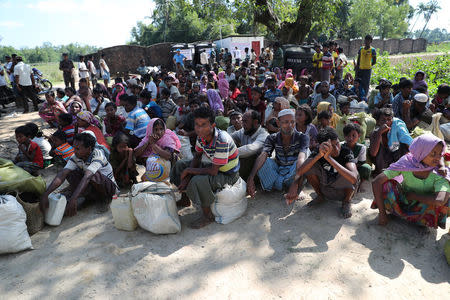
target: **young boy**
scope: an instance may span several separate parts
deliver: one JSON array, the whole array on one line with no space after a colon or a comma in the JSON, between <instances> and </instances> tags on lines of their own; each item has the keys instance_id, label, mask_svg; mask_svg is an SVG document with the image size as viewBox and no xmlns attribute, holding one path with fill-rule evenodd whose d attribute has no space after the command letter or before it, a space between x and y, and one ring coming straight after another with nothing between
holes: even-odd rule
<instances>
[{"instance_id":1,"label":"young boy","mask_svg":"<svg viewBox=\"0 0 450 300\"><path fill-rule=\"evenodd\" d=\"M171 95L169 90L165 88L160 92L161 96L161 97L157 103L160 107L162 112L162 119L166 122L168 117L174 115L177 108L177 106L170 97Z\"/></svg>"},{"instance_id":2,"label":"young boy","mask_svg":"<svg viewBox=\"0 0 450 300\"><path fill-rule=\"evenodd\" d=\"M54 148L51 152L54 160L54 163L60 165L65 165L70 158L74 155L74 149L71 145L67 143L66 136L66 134L61 130L57 130L51 137L52 145L53 143Z\"/></svg>"},{"instance_id":3,"label":"young boy","mask_svg":"<svg viewBox=\"0 0 450 300\"><path fill-rule=\"evenodd\" d=\"M43 169L43 157L42 152L40 148L36 143L31 141L31 136L32 134L30 128L26 126L21 126L15 129L15 135L18 145L19 152L14 160L15 164L31 174L31 175L36 176L38 175L38 170Z\"/></svg>"},{"instance_id":4,"label":"young boy","mask_svg":"<svg viewBox=\"0 0 450 300\"><path fill-rule=\"evenodd\" d=\"M93 114L98 116L103 119L106 116L105 105L110 102L110 100L106 98L104 98L102 88L98 87L95 87L92 92L92 99L90 100L90 104L92 111Z\"/></svg>"},{"instance_id":5,"label":"young boy","mask_svg":"<svg viewBox=\"0 0 450 300\"><path fill-rule=\"evenodd\" d=\"M376 52L375 48L370 46L373 40L372 35L366 35L364 41L364 46L359 49L358 54L356 67L357 73L356 71L357 77L361 78L361 85L365 92L365 94L368 94L369 90L370 81L372 68L376 63Z\"/></svg>"},{"instance_id":6,"label":"young boy","mask_svg":"<svg viewBox=\"0 0 450 300\"><path fill-rule=\"evenodd\" d=\"M96 143L95 137L87 133L79 133L74 138L74 150L75 154L70 158L64 168L55 177L41 198L41 210L44 211L48 208L48 196L67 180L69 183L69 192L65 215L72 216L76 215L78 207L82 204L80 197L85 197L86 201L91 201L97 203L97 212L102 213L106 212L114 194L118 192L117 186L113 174L113 170L102 150L95 147Z\"/></svg>"},{"instance_id":7,"label":"young boy","mask_svg":"<svg viewBox=\"0 0 450 300\"><path fill-rule=\"evenodd\" d=\"M142 103L142 108L146 111L150 118L160 118L162 117L162 113L161 109L157 103L152 99L152 95L150 91L146 90L143 90L139 95L141 103Z\"/></svg>"},{"instance_id":8,"label":"young boy","mask_svg":"<svg viewBox=\"0 0 450 300\"><path fill-rule=\"evenodd\" d=\"M321 203L328 199L334 199L342 201L341 213L344 218L348 218L352 216L351 209L351 200L358 182L358 172L352 152L348 147L340 145L336 131L332 128L328 127L319 131L317 138L320 145L317 151L315 149L297 171L297 177L306 175L307 180L313 188L318 196L307 205L312 206Z\"/></svg>"},{"instance_id":9,"label":"young boy","mask_svg":"<svg viewBox=\"0 0 450 300\"><path fill-rule=\"evenodd\" d=\"M209 206L215 201L215 192L219 189L223 188L226 184L231 185L235 184L239 177L239 157L237 148L233 140L229 134L224 131L217 129L215 125L215 114L210 108L200 108L194 111L195 131L198 137L196 142L194 160L181 160L176 163L171 172L170 177L170 181L176 185L182 193L182 198L177 204L181 206L190 206L190 200L201 204L203 213L202 217L192 223L191 227L197 229L205 226L214 221L214 217ZM201 159L204 153L211 163L203 163Z\"/></svg>"},{"instance_id":10,"label":"young boy","mask_svg":"<svg viewBox=\"0 0 450 300\"><path fill-rule=\"evenodd\" d=\"M237 111L232 111L229 117L230 119L230 124L231 124L227 129L227 133L231 135L232 134L236 131L240 130L242 127L242 113L241 113Z\"/></svg>"},{"instance_id":11,"label":"young boy","mask_svg":"<svg viewBox=\"0 0 450 300\"><path fill-rule=\"evenodd\" d=\"M355 123L350 123L345 125L343 129L345 140L341 145L348 147L352 152L356 160L356 164L359 175L361 179L360 186L364 180L370 180L372 169L370 165L366 163L366 157L367 149L365 145L358 143L358 141L361 135L361 129L359 125Z\"/></svg>"},{"instance_id":12,"label":"young boy","mask_svg":"<svg viewBox=\"0 0 450 300\"><path fill-rule=\"evenodd\" d=\"M128 115L126 119L126 123L124 128L122 131L127 134L130 139L129 143L130 147L135 148L146 134L147 126L150 121L149 117L145 111L137 106L137 96L127 96L120 99L123 104L124 108Z\"/></svg>"},{"instance_id":13,"label":"young boy","mask_svg":"<svg viewBox=\"0 0 450 300\"><path fill-rule=\"evenodd\" d=\"M303 75L299 77L300 81L300 84L298 93L295 96L298 101L298 105L307 104L309 100L309 96L313 93L312 87L307 84L308 82L308 77L304 75Z\"/></svg>"},{"instance_id":14,"label":"young boy","mask_svg":"<svg viewBox=\"0 0 450 300\"><path fill-rule=\"evenodd\" d=\"M65 133L67 142L70 144L72 144L75 131L74 125L72 124L73 120L73 118L71 114L59 114L58 119L59 129L63 131Z\"/></svg>"},{"instance_id":15,"label":"young boy","mask_svg":"<svg viewBox=\"0 0 450 300\"><path fill-rule=\"evenodd\" d=\"M321 80L320 71L322 67L322 58L323 54L321 51L321 46L320 44L316 44L315 43L314 48L316 52L313 55L312 60L312 64L314 69L313 78L314 76L314 81L319 81Z\"/></svg>"}]
</instances>

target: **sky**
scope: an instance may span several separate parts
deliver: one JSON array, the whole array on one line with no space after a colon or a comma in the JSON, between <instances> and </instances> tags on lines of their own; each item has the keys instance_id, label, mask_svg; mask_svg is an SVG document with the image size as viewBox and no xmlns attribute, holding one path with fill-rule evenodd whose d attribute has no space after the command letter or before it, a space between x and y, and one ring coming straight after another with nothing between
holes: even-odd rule
<instances>
[{"instance_id":1,"label":"sky","mask_svg":"<svg viewBox=\"0 0 450 300\"><path fill-rule=\"evenodd\" d=\"M145 17L150 16L154 7L154 2L150 0L30 0L0 0L0 45L11 46L18 48L41 46L45 41L57 45L73 43L103 47L107 47L124 44L131 39L131 30L138 21L150 22Z\"/></svg>"},{"instance_id":2,"label":"sky","mask_svg":"<svg viewBox=\"0 0 450 300\"><path fill-rule=\"evenodd\" d=\"M76 43L101 47L107 47L124 44L131 39L131 30L137 21L150 22L146 17L151 15L154 5L153 0L41 0L0 0L0 45L6 45L18 48L41 46L45 41L56 45ZM428 28L432 29L437 27L444 28L450 31L450 0L438 0L442 9L430 20ZM423 27L424 21L420 18L413 29L417 30ZM428 0L410 0L409 3L416 8L419 3ZM414 16L412 23L416 20Z\"/></svg>"}]
</instances>

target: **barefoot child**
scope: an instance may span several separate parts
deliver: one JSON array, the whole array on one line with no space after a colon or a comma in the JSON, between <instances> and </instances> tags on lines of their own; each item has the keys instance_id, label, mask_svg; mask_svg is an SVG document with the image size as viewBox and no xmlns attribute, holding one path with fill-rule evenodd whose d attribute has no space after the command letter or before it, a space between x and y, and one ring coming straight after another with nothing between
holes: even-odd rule
<instances>
[{"instance_id":1,"label":"barefoot child","mask_svg":"<svg viewBox=\"0 0 450 300\"><path fill-rule=\"evenodd\" d=\"M431 134L424 134L414 139L409 148L409 153L404 155L396 162L391 164L387 170L377 176L372 183L374 196L375 200L372 204L372 208L378 208L379 212L379 225L386 225L388 222L387 213L390 213L414 224L435 228L440 227L445 229L445 225L448 214L448 201L450 193L450 174L449 169L444 166L444 162L442 157L446 148L445 142ZM401 184L393 178L399 176L400 174L403 178Z\"/></svg>"},{"instance_id":2,"label":"barefoot child","mask_svg":"<svg viewBox=\"0 0 450 300\"><path fill-rule=\"evenodd\" d=\"M31 136L30 137L32 142L36 143L39 147L41 150L43 158L43 166L44 168L48 167L51 163L52 156L51 158L50 153L52 147L48 140L43 135L43 134L35 123L30 122L24 125L30 129Z\"/></svg>"},{"instance_id":3,"label":"barefoot child","mask_svg":"<svg viewBox=\"0 0 450 300\"><path fill-rule=\"evenodd\" d=\"M332 128L328 127L319 131L317 140L320 145L318 150L313 151L310 156L302 165L297 172L297 177L301 176L305 174L308 181L318 196L308 204L309 206L321 203L326 200L330 199L334 199L342 201L341 213L344 218L348 218L352 216L351 209L351 200L354 194L358 181L358 173L353 155L351 151L348 147L340 145L336 131Z\"/></svg>"},{"instance_id":4,"label":"barefoot child","mask_svg":"<svg viewBox=\"0 0 450 300\"><path fill-rule=\"evenodd\" d=\"M128 146L129 138L124 133L118 132L120 133L116 134L112 140L111 153L110 162L114 172L114 176L119 187L129 187L133 184L137 183L136 177L138 173L136 169L135 156L134 158L133 150Z\"/></svg>"},{"instance_id":5,"label":"barefoot child","mask_svg":"<svg viewBox=\"0 0 450 300\"><path fill-rule=\"evenodd\" d=\"M357 169L361 179L361 183L365 180L369 180L371 175L372 169L370 165L366 163L366 156L367 150L366 146L357 142L359 140L361 133L361 129L359 125L355 123L350 123L344 126L343 130L345 141L342 145L347 147L352 150L354 156L356 160Z\"/></svg>"},{"instance_id":6,"label":"barefoot child","mask_svg":"<svg viewBox=\"0 0 450 300\"><path fill-rule=\"evenodd\" d=\"M19 152L14 160L15 164L31 174L31 175L38 176L38 170L43 169L43 159L42 152L40 148L36 143L31 141L32 134L30 129L26 126L21 126L15 129L15 136L18 143Z\"/></svg>"}]
</instances>

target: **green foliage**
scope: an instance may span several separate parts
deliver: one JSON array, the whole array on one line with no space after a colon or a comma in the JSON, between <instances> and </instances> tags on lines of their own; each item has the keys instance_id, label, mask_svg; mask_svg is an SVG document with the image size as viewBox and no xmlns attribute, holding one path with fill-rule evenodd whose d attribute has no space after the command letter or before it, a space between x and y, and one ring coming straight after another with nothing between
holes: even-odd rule
<instances>
[{"instance_id":1,"label":"green foliage","mask_svg":"<svg viewBox=\"0 0 450 300\"><path fill-rule=\"evenodd\" d=\"M450 40L450 31L449 33L446 29L436 28L432 30L428 29L427 29L423 32L422 37L426 39L428 43L437 43L441 42L448 41ZM409 37L416 38L418 38L422 32L422 30L417 30L414 32L409 34Z\"/></svg>"},{"instance_id":2,"label":"green foliage","mask_svg":"<svg viewBox=\"0 0 450 300\"><path fill-rule=\"evenodd\" d=\"M379 36L383 38L397 38L405 36L408 28L408 18L412 9L408 2L399 2L395 0L354 0L351 4L349 13L348 34L347 38L363 37L369 33L374 36Z\"/></svg>"},{"instance_id":3,"label":"green foliage","mask_svg":"<svg viewBox=\"0 0 450 300\"><path fill-rule=\"evenodd\" d=\"M443 83L450 83L450 55L439 55L433 60L428 60L414 57L408 58L400 64L396 65L392 65L389 61L387 51L383 55L378 57L377 62L373 69L371 80L371 84L377 84L380 78L386 78L395 83L399 81L401 77L404 77L412 79L417 71L421 70L425 72L427 77L426 79L429 89L429 94L431 95L435 94L438 86Z\"/></svg>"},{"instance_id":4,"label":"green foliage","mask_svg":"<svg viewBox=\"0 0 450 300\"><path fill-rule=\"evenodd\" d=\"M17 49L13 47L9 46L0 46L0 59L3 60L5 55L10 55L14 53L18 55L23 57L24 61L28 63L51 62L56 62L60 60L62 53L68 53L71 60L78 60L79 55L97 52L99 48L91 46L75 44L72 43L67 45L54 46L53 47L51 43L47 42L42 45L43 46L32 48L23 48Z\"/></svg>"},{"instance_id":5,"label":"green foliage","mask_svg":"<svg viewBox=\"0 0 450 300\"><path fill-rule=\"evenodd\" d=\"M429 52L450 52L450 42L443 42L445 43L428 44L427 47L426 51Z\"/></svg>"}]
</instances>

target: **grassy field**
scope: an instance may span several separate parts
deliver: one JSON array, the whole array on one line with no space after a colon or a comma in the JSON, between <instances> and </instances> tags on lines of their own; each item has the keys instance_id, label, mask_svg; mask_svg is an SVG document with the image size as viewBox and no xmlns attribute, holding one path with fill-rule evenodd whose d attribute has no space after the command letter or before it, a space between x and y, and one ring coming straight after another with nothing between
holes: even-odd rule
<instances>
[{"instance_id":1,"label":"grassy field","mask_svg":"<svg viewBox=\"0 0 450 300\"><path fill-rule=\"evenodd\" d=\"M48 62L46 63L41 63L31 64L31 66L38 69L43 73L43 77L49 80L55 85L55 84L63 82L63 78L62 71L59 70L59 62Z\"/></svg>"},{"instance_id":2,"label":"grassy field","mask_svg":"<svg viewBox=\"0 0 450 300\"><path fill-rule=\"evenodd\" d=\"M429 44L427 47L427 52L450 52L450 42L443 42L445 43L435 44Z\"/></svg>"}]
</instances>

